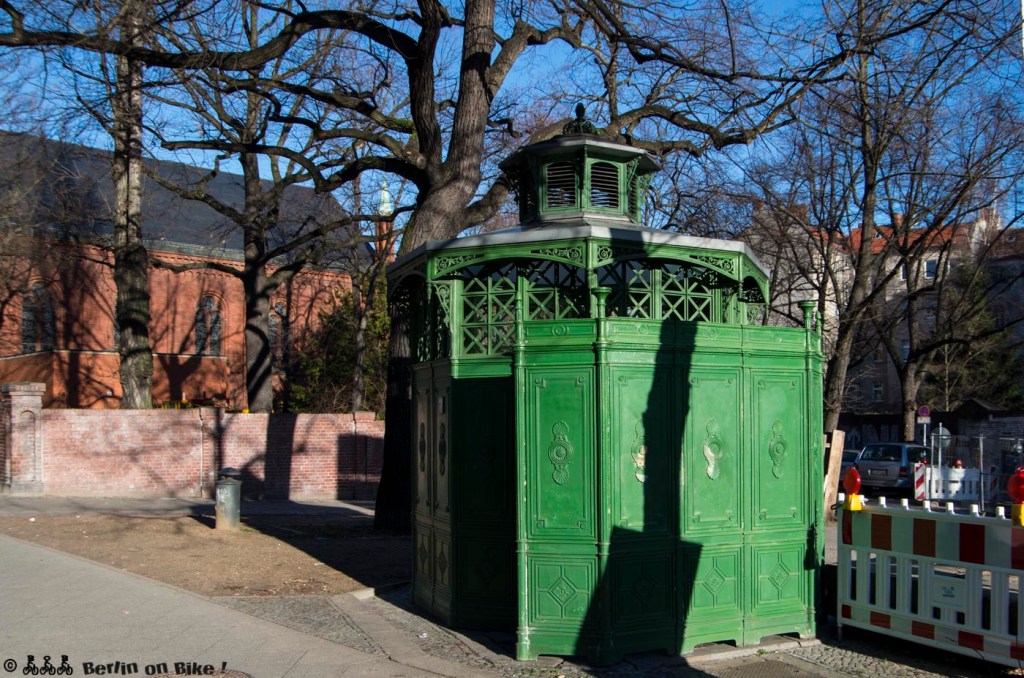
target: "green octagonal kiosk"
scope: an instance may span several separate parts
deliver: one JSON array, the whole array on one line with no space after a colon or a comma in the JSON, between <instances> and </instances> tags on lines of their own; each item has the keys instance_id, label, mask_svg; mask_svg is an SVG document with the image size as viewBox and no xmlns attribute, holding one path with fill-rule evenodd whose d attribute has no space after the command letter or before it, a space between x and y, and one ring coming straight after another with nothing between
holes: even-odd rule
<instances>
[{"instance_id":1,"label":"green octagonal kiosk","mask_svg":"<svg viewBox=\"0 0 1024 678\"><path fill-rule=\"evenodd\" d=\"M521 225L507 230L428 244L397 261L389 271L391 302L408 307L413 345L414 603L452 627L517 631L517 658L530 659L542 654L575 655L603 664L629 653L661 649L678 654L710 641L758 642L765 634L814 634L816 576L821 555L822 454L820 321L812 303L804 305L805 328L765 327L767 273L742 243L681 236L639 225L642 196L657 163L640 149L604 138L581 116L555 138L522 148L502 164L518 195Z\"/></svg>"}]
</instances>

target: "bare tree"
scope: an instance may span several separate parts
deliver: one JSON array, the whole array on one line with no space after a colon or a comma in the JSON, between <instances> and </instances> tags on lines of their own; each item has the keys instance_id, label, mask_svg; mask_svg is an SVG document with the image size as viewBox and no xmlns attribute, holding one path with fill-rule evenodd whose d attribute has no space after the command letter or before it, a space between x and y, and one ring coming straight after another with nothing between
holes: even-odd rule
<instances>
[{"instance_id":1,"label":"bare tree","mask_svg":"<svg viewBox=\"0 0 1024 678\"><path fill-rule=\"evenodd\" d=\"M128 56L154 67L235 73L235 87L264 96L284 94L317 103L332 118L303 115L290 116L290 124L306 125L317 140L343 140L360 151L334 167L316 167L286 143L271 146L247 140L236 152L276 154L300 164L320 191L332 191L366 172L384 172L409 185L415 197L402 227L400 255L430 240L450 238L493 217L507 200L510 184L486 163L489 139L516 132L516 117L499 94L523 53L557 41L593 56L608 56L579 62L589 73L573 72L573 79L603 84L592 100L591 113L602 125L638 146L660 154L682 153L694 156L743 144L788 122L790 105L856 52L871 49L868 41L841 44L813 53L765 26L745 2L699 3L668 2L646 7L600 0L500 4L492 0L469 0L461 6L423 0L416 3L307 10L301 5L259 3L261 12L279 12L281 22L255 44L246 37L224 35L198 46L134 45L108 32L86 32L3 2L7 23L0 28L0 46L73 46L77 49ZM377 525L409 528L409 410L411 378L408 321L393 306L384 471L377 509ZM298 72L267 72L263 66L303 51L307 41L333 31L333 54L363 54L372 64L361 83L342 69L336 81L311 82ZM560 102L554 127L538 130L535 139L559 129L572 102ZM814 60L795 63L810 54Z\"/></svg>"},{"instance_id":2,"label":"bare tree","mask_svg":"<svg viewBox=\"0 0 1024 678\"><path fill-rule=\"evenodd\" d=\"M810 270L799 272L798 283L818 290L820 309L832 323L833 346L829 356L825 385L825 429L835 429L846 391L849 369L859 360L857 345L864 325L874 321L897 359L903 347L895 345L894 323L918 329L935 285L912 286L906 297L894 303L890 292L904 270L915 269L935 245L963 223L992 208L1017 177L1019 166L1012 158L1020 151L1019 125L1004 98L1021 90L1008 84L1010 50L1020 29L1019 17L1007 3L933 3L857 1L829 6L828 31L835 42L860 46L841 75L821 84L795 113L801 124L773 141L783 142L773 162L753 166L746 173L785 231L785 244L799 260L798 250L811 248ZM901 359L904 419L912 422L917 387L937 346L915 329L908 360ZM900 226L882 228L877 223L893 223L901 213ZM905 426L904 435L913 438L913 423Z\"/></svg>"},{"instance_id":3,"label":"bare tree","mask_svg":"<svg viewBox=\"0 0 1024 678\"><path fill-rule=\"evenodd\" d=\"M75 64L66 52L51 50L42 54L44 64L52 57L72 82L77 95L73 103L63 102L64 114L90 117L99 122L114 142L110 170L114 188L114 199L112 207L113 239L111 245L116 296L114 315L119 337L121 408L151 408L152 356L149 339L148 255L142 243L141 222L141 194L143 135L142 107L143 63L125 56L94 59L87 65ZM51 8L53 15L68 23L80 22L130 45L140 45L148 21L162 20L161 3L145 3L134 0L96 1ZM98 85L101 93L90 101L82 97L79 86Z\"/></svg>"},{"instance_id":4,"label":"bare tree","mask_svg":"<svg viewBox=\"0 0 1024 678\"><path fill-rule=\"evenodd\" d=\"M890 276L884 303L875 302L872 323L899 375L904 438L913 439L919 388L935 365L939 350L951 344L965 345L985 340L1024 319L1024 311L990 325L976 322L986 311L984 300L1000 290L1001 282L992 283L984 273L987 256L1006 228L1013 226L1023 215L1010 213L1004 221L998 210L1010 189L1024 178L1021 162L1024 151L1024 134L1018 109L1001 90L988 91L981 97L976 83L967 101L945 100L940 107L929 102L918 107L919 119L906 130L887 156L881 205L891 215L892 227L881 231L890 253L880 265L898 269L899 274Z\"/></svg>"},{"instance_id":5,"label":"bare tree","mask_svg":"<svg viewBox=\"0 0 1024 678\"><path fill-rule=\"evenodd\" d=\"M143 63L128 56L117 56L110 102L112 114L110 131L114 141L112 171L115 193L114 216L113 269L116 291L115 322L118 332L119 371L122 390L121 407L131 409L149 409L152 405L151 385L153 362L149 336L150 302L148 283L148 254L143 244L141 220L143 148L143 116L142 105ZM120 8L116 21L121 39L128 44L139 44L145 3L127 0Z\"/></svg>"},{"instance_id":6,"label":"bare tree","mask_svg":"<svg viewBox=\"0 0 1024 678\"><path fill-rule=\"evenodd\" d=\"M308 266L326 261L336 250L347 251L365 240L354 226L366 218L356 209L345 212L330 194L313 199L296 187L314 179L324 184L323 174L353 161L360 152L352 143L331 143L317 137L311 130L326 128L323 115L304 93L276 92L261 85L266 81L302 82L304 88L324 79L325 73L338 66L329 51L336 38L330 31L283 56L240 74L213 67L196 70L175 69L168 85L152 96L177 116L184 112L188 123L172 122L154 131L166 149L216 151L219 164L230 158L241 164L242 200L239 205L216 195L209 183L219 174L217 168L192 183L182 185L176 178L151 175L154 180L182 197L203 202L223 217L227 230L242 234L243 263L241 267L212 260L183 265L155 264L178 271L209 267L232 276L241 283L245 305L245 379L249 411L270 412L274 405L272 348L270 338L271 301L275 292ZM182 51L191 47L201 50L219 34L235 35L255 49L267 33L279 29L282 15L261 10L261 3L241 1L220 6L214 28L197 18L164 32L162 38Z\"/></svg>"}]
</instances>

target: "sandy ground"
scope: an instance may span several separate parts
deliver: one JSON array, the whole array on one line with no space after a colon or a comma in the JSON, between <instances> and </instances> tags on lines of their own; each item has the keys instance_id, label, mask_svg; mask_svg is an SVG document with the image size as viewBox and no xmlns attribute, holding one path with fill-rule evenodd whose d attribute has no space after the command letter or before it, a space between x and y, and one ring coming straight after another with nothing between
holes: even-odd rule
<instances>
[{"instance_id":1,"label":"sandy ground","mask_svg":"<svg viewBox=\"0 0 1024 678\"><path fill-rule=\"evenodd\" d=\"M66 516L0 517L0 533L66 552L208 596L330 595L405 581L410 577L410 541L407 535L377 534L372 529L372 519L364 516L257 516L246 518L241 529L235 532L216 531L211 517L130 517L103 515Z\"/></svg>"}]
</instances>

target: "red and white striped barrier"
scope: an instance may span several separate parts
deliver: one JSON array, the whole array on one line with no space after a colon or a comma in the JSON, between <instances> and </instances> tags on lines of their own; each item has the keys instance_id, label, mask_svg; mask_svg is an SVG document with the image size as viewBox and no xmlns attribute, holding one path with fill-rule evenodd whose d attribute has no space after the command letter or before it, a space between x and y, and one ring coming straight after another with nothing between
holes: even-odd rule
<instances>
[{"instance_id":1,"label":"red and white striped barrier","mask_svg":"<svg viewBox=\"0 0 1024 678\"><path fill-rule=\"evenodd\" d=\"M957 501L980 501L982 486L980 469L951 468L937 468L924 463L919 463L914 465L914 498L919 501L930 500Z\"/></svg>"},{"instance_id":2,"label":"red and white striped barrier","mask_svg":"<svg viewBox=\"0 0 1024 678\"><path fill-rule=\"evenodd\" d=\"M1024 605L1017 605L1018 577L1024 573L1024 527L1012 527L1010 520L899 508L867 507L859 512L839 510L837 621L841 632L843 626L853 626L1014 667L1024 662Z\"/></svg>"}]
</instances>

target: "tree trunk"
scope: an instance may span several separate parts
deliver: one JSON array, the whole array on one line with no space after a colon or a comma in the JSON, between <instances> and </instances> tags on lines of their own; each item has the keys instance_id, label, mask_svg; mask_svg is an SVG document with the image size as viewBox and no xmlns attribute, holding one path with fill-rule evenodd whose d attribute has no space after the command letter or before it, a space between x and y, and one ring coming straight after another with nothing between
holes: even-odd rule
<instances>
[{"instance_id":1,"label":"tree trunk","mask_svg":"<svg viewBox=\"0 0 1024 678\"><path fill-rule=\"evenodd\" d=\"M352 379L352 388L350 402L350 408L353 413L361 411L364 395L364 369L367 326L368 304L364 304L358 288L354 286L351 299L356 327L354 342L354 359Z\"/></svg>"},{"instance_id":2,"label":"tree trunk","mask_svg":"<svg viewBox=\"0 0 1024 678\"><path fill-rule=\"evenodd\" d=\"M245 299L245 327L244 334L246 354L246 388L249 412L269 413L273 411L274 398L273 387L273 362L269 335L270 291L265 271L262 266L257 266L243 276L243 284Z\"/></svg>"},{"instance_id":3,"label":"tree trunk","mask_svg":"<svg viewBox=\"0 0 1024 678\"><path fill-rule=\"evenodd\" d=\"M917 397L920 386L921 380L917 375L917 363L908 361L903 371L903 377L901 381L902 411L902 440L906 442L914 442L916 435L916 421Z\"/></svg>"},{"instance_id":4,"label":"tree trunk","mask_svg":"<svg viewBox=\"0 0 1024 678\"><path fill-rule=\"evenodd\" d=\"M142 63L118 56L116 63L116 81L112 101L114 150L112 168L112 177L115 189L113 273L116 290L115 320L118 331L119 372L122 392L121 407L128 409L149 409L152 405L151 382L153 367L149 337L150 299L148 284L148 254L142 242L141 219L142 143ZM126 39L135 39L136 23L130 15L122 24Z\"/></svg>"},{"instance_id":5,"label":"tree trunk","mask_svg":"<svg viewBox=\"0 0 1024 678\"><path fill-rule=\"evenodd\" d=\"M410 99L427 171L431 176L431 189L422 194L413 221L407 226L402 239L401 252L409 252L428 240L453 238L468 227L466 208L474 197L480 183L486 126L492 95L486 78L495 46L494 3L489 0L468 0L465 5L465 21L461 54L458 102L453 120L448 151L442 162L443 139L436 118L433 61L441 14L425 12L419 43L422 54L410 76ZM388 372L387 411L382 476L377 498L375 528L409 531L411 527L411 476L412 441L411 422L412 362L407 305L391 301L388 306L391 319Z\"/></svg>"},{"instance_id":6,"label":"tree trunk","mask_svg":"<svg viewBox=\"0 0 1024 678\"><path fill-rule=\"evenodd\" d=\"M386 421L381 480L376 499L375 529L400 532L411 532L412 487L411 483L413 442L411 424L412 360L408 303L400 299L389 299L390 324L386 403ZM409 252L428 240L454 237L462 230L454 225L460 223L460 213L473 195L459 190L456 183L432 193L418 210L414 229L407 229L401 247L401 252ZM401 289L390 294L402 294Z\"/></svg>"},{"instance_id":7,"label":"tree trunk","mask_svg":"<svg viewBox=\"0 0 1024 678\"><path fill-rule=\"evenodd\" d=\"M276 210L268 210L264 203L257 156L251 153L242 153L240 159L245 187L244 228L244 268L242 277L245 306L245 333L246 389L249 412L269 413L273 411L274 398L273 387L273 358L269 332L269 317L272 295L277 286L268 279L266 267L267 245L267 230L276 218ZM250 105L250 116L253 109Z\"/></svg>"},{"instance_id":8,"label":"tree trunk","mask_svg":"<svg viewBox=\"0 0 1024 678\"><path fill-rule=\"evenodd\" d=\"M834 353L827 366L823 392L824 398L824 407L823 428L825 433L830 433L838 428L839 417L842 410L843 398L846 386L846 376L849 367L852 342L852 332L847 340L841 333L837 341Z\"/></svg>"},{"instance_id":9,"label":"tree trunk","mask_svg":"<svg viewBox=\"0 0 1024 678\"><path fill-rule=\"evenodd\" d=\"M854 279L844 316L838 330L835 353L829 361L824 390L825 399L824 430L828 434L837 428L847 382L857 324L864 315L875 258L872 249L872 242L876 233L875 218L878 183L878 149L875 137L870 94L868 90L870 72L867 54L859 54L858 59L857 91L858 103L856 113L859 117L860 137L858 152L863 166L862 173L861 238L856 257ZM860 4L858 25L864 26L864 6Z\"/></svg>"},{"instance_id":10,"label":"tree trunk","mask_svg":"<svg viewBox=\"0 0 1024 678\"><path fill-rule=\"evenodd\" d=\"M389 300L390 329L386 403L387 414L381 478L376 501L374 529L407 533L411 530L412 486L411 418L412 362L408 305L399 299Z\"/></svg>"}]
</instances>

